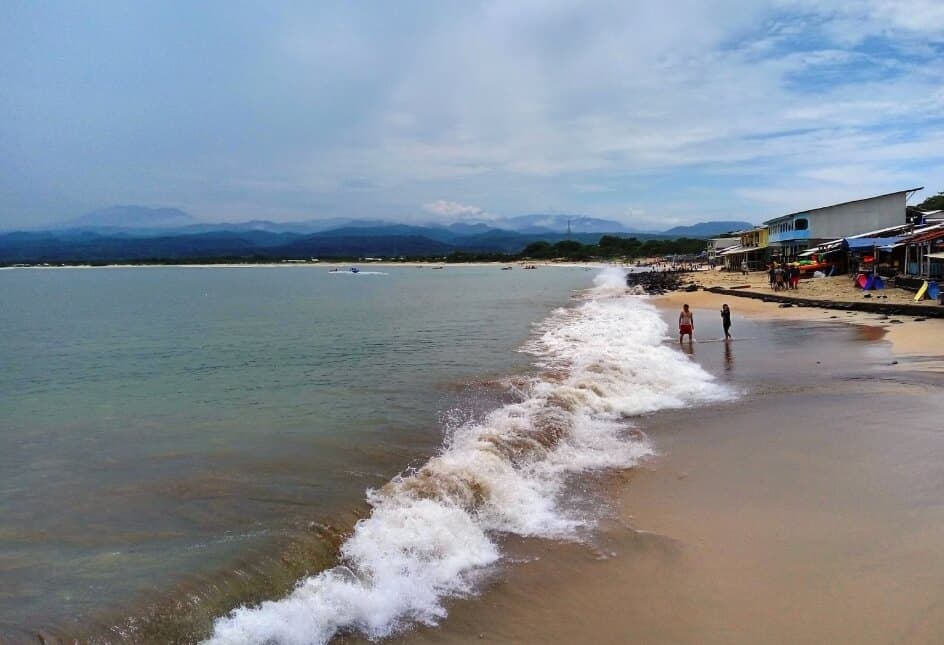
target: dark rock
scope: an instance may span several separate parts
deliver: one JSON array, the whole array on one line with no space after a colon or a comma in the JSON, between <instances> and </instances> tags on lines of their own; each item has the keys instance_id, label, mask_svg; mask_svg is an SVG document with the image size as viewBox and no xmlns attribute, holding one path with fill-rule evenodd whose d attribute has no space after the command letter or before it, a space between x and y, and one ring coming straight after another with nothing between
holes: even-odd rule
<instances>
[{"instance_id":1,"label":"dark rock","mask_svg":"<svg viewBox=\"0 0 944 645\"><path fill-rule=\"evenodd\" d=\"M918 318L914 318L914 322L921 322L926 320L926 318L920 317L916 317Z\"/></svg>"},{"instance_id":2,"label":"dark rock","mask_svg":"<svg viewBox=\"0 0 944 645\"><path fill-rule=\"evenodd\" d=\"M659 272L652 271L648 272L631 272L626 274L626 283L628 287L641 287L643 291L651 295L660 294L681 289L683 284L681 278L683 272ZM697 285L692 285L684 289L687 291L697 291Z\"/></svg>"},{"instance_id":3,"label":"dark rock","mask_svg":"<svg viewBox=\"0 0 944 645\"><path fill-rule=\"evenodd\" d=\"M893 319L889 321L891 325L892 324L902 324L902 321L897 319Z\"/></svg>"},{"instance_id":4,"label":"dark rock","mask_svg":"<svg viewBox=\"0 0 944 645\"><path fill-rule=\"evenodd\" d=\"M791 303L783 303L779 305L779 308L792 308L794 305Z\"/></svg>"}]
</instances>

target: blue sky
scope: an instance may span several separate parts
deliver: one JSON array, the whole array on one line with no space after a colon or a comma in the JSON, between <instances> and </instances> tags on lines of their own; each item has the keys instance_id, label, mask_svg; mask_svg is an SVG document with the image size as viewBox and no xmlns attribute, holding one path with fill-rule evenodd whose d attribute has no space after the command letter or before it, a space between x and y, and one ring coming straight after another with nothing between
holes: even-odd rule
<instances>
[{"instance_id":1,"label":"blue sky","mask_svg":"<svg viewBox=\"0 0 944 645\"><path fill-rule=\"evenodd\" d=\"M760 220L795 210L924 184L924 195L944 190L944 3L936 0L593 2L514 1L478 2L42 2L7 0L0 29L0 228L41 226L116 203L180 207L206 221L297 220L347 216L421 222L551 212L582 213L652 229L710 219Z\"/></svg>"}]
</instances>

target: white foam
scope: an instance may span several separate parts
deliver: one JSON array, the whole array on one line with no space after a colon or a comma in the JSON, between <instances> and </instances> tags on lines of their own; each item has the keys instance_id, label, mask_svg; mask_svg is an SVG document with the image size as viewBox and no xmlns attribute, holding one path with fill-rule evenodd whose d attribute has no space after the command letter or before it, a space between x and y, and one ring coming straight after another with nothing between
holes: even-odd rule
<instances>
[{"instance_id":1,"label":"white foam","mask_svg":"<svg viewBox=\"0 0 944 645\"><path fill-rule=\"evenodd\" d=\"M732 394L681 352L663 344L669 330L655 309L642 298L627 296L622 270L604 269L584 302L575 308L558 310L539 326L535 338L522 349L537 356L541 369L518 402L499 408L477 422L469 422L450 431L440 454L415 471L402 474L378 491L367 491L372 513L357 524L351 538L342 546L340 566L303 580L287 598L238 609L216 621L209 644L279 643L287 645L323 643L339 632L357 630L372 638L386 637L413 622L434 624L445 615L442 599L473 592L475 575L501 558L494 536L501 531L525 536L568 537L589 520L569 513L561 495L568 475L603 468L629 468L653 451L647 439L629 433L628 416L729 398Z\"/></svg>"}]
</instances>

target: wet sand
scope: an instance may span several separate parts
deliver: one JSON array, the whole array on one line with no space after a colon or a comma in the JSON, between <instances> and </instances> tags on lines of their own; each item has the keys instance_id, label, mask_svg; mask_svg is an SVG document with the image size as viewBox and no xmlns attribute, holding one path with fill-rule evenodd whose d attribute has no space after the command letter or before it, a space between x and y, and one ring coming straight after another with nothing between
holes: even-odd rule
<instances>
[{"instance_id":1,"label":"wet sand","mask_svg":"<svg viewBox=\"0 0 944 645\"><path fill-rule=\"evenodd\" d=\"M871 313L807 307L781 307L779 303L722 295L704 291L692 292L675 292L656 298L657 305L667 310L677 311L687 302L696 313L696 338L711 334L720 335L719 310L724 302L732 309L732 334L737 338L738 319L774 321L800 321L830 323L848 323L860 327L860 336L869 336L869 329L875 332L869 338L889 342L895 359L899 361L901 369L944 372L944 319L923 319L913 316L887 316Z\"/></svg>"},{"instance_id":2,"label":"wet sand","mask_svg":"<svg viewBox=\"0 0 944 645\"><path fill-rule=\"evenodd\" d=\"M565 544L540 541L507 542L504 546L510 564L495 572L478 599L451 602L449 617L437 628L420 628L394 641L405 643L515 642L674 643L938 643L944 633L944 413L944 378L939 371L914 371L919 353L936 354L943 336L926 331L900 334L912 343L893 346L904 352L896 358L878 328L801 319L770 323L760 309L748 318L738 301L734 329L746 342L694 345L694 357L745 393L738 403L654 415L637 421L662 454L639 469L603 477L594 487L612 500L609 515L588 542ZM705 324L719 327L713 299L691 304L704 310ZM816 311L776 310L774 315L813 317ZM666 316L673 317L676 303L670 297ZM757 343L763 333L771 334L771 342Z\"/></svg>"}]
</instances>

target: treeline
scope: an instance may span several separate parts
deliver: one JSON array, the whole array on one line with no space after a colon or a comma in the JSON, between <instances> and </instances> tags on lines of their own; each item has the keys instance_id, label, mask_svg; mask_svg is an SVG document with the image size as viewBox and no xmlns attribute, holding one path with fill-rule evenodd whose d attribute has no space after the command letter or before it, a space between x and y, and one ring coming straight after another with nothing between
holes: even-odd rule
<instances>
[{"instance_id":1,"label":"treeline","mask_svg":"<svg viewBox=\"0 0 944 645\"><path fill-rule=\"evenodd\" d=\"M542 259L563 258L578 260L586 260L596 258L610 258L619 257L632 258L655 257L673 255L696 255L705 250L706 242L702 239L687 238L667 239L650 239L642 241L634 237L625 238L616 236L603 235L597 244L583 244L573 241L563 241L553 244L546 242L536 242L529 245L519 254L520 258Z\"/></svg>"},{"instance_id":2,"label":"treeline","mask_svg":"<svg viewBox=\"0 0 944 645\"><path fill-rule=\"evenodd\" d=\"M456 251L447 256L446 261L451 263L474 262L512 262L533 259L538 260L561 259L580 261L608 258L625 258L629 259L678 255L696 255L704 251L706 246L705 240L696 238L654 239L640 240L634 237L625 237L603 235L596 244L586 244L571 240L565 240L554 243L543 241L532 242L519 253L513 254Z\"/></svg>"}]
</instances>

